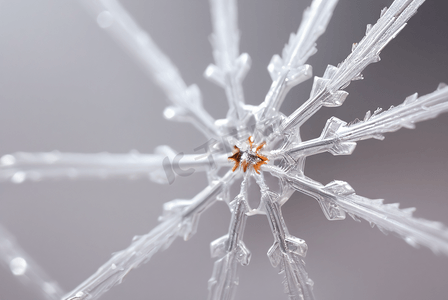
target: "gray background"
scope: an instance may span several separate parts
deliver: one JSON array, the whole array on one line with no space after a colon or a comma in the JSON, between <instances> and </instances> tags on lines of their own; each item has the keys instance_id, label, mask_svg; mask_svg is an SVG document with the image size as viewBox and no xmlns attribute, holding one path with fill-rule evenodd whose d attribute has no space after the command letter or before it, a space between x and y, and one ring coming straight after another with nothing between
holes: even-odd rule
<instances>
[{"instance_id":1,"label":"gray background","mask_svg":"<svg viewBox=\"0 0 448 300\"><path fill-rule=\"evenodd\" d=\"M178 151L189 153L206 141L192 126L168 122L163 119L164 96L132 59L105 33L76 1L38 0L0 1L0 154L22 151L123 152L135 149L148 154L158 145L168 144ZM205 175L197 173L187 178L178 178L172 186L160 186L144 180L130 181L125 180L2 184L0 191L0 221L17 236L22 245L68 292L90 275L116 251L127 247L133 235L147 233L156 223L164 202L177 198L189 199L206 185ZM310 250L306 259L309 275L315 282L316 299L447 299L448 258L434 255L427 249L416 250L394 236L384 236L379 230L370 228L367 222L357 223L352 220L327 222L316 201L296 193L282 209L291 234L306 240ZM385 198L388 203L400 202L403 207L417 206L416 216L448 223L448 147L447 134L448 115L419 124L415 130L404 129L387 135L384 141L371 140L360 143L352 156L336 157L326 154L307 159L306 175L325 183L335 179L348 181L359 194L371 198ZM398 104L415 91L424 94L433 91L439 82L448 80L447 1L428 0L404 30L382 53L382 62L367 67L364 80L348 86L350 96L341 108L324 108L302 128L304 138L312 138L320 134L326 119L333 115L347 121L363 117L366 110ZM158 254L146 265L130 273L125 282L108 293L103 299L207 299L207 285L214 264L209 254L209 242L226 233L229 220L228 210L224 203L219 203L202 216L197 235L186 243L179 239L167 250ZM202 78L202 72L212 60L211 49L208 39L211 29L207 0L136 1L125 0L124 5L177 65L187 83L198 83L203 93L205 106L215 118L224 117L227 109L223 91ZM297 30L303 10L310 1L285 0L267 1L241 0L239 4L239 22L242 33L241 51L251 54L253 66L245 82L245 93L248 104L259 104L271 83L266 67L272 55L280 52L290 33ZM363 38L366 23L375 23L381 9L392 2L383 0L340 0L326 34L318 42L319 52L310 59L315 75L322 75L327 63L336 64L344 59L351 49L351 44ZM237 299L286 299L282 292L281 278L270 265L265 253L274 241L265 216L256 216L248 219L245 240L253 255L250 267L241 268ZM5 270L0 270L0 299L35 299ZM292 90L281 110L288 114L307 98L311 85L310 81Z\"/></svg>"}]
</instances>

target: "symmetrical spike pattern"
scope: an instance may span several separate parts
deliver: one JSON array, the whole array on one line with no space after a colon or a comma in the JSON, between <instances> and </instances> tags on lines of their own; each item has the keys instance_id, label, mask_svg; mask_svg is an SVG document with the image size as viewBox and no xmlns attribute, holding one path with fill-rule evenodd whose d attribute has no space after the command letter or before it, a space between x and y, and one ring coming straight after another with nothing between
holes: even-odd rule
<instances>
[{"instance_id":1,"label":"symmetrical spike pattern","mask_svg":"<svg viewBox=\"0 0 448 300\"><path fill-rule=\"evenodd\" d=\"M62 298L68 300L95 300L120 283L129 272L145 263L157 252L170 246L174 239L180 235L187 241L196 231L200 215L218 200L226 201L230 209L231 221L227 234L211 243L211 255L217 258L209 284L209 300L232 300L239 282L238 268L249 264L251 254L242 240L247 217L256 214L266 214L275 242L267 253L272 266L277 268L283 279L284 291L291 300L314 300L313 282L308 276L304 261L308 247L305 241L290 234L282 215L281 206L297 191L315 198L328 220L343 220L348 213L354 220L364 219L384 232L394 232L411 245L426 247L437 253L448 255L448 229L440 223L413 217L414 208L400 209L398 204L384 204L382 200L373 200L358 196L348 183L336 180L324 185L304 176L304 164L306 157L324 152L340 155L352 154L358 141L372 138L383 139L383 133L395 131L403 127L414 128L415 123L432 118L448 110L448 87L442 83L436 91L421 97L416 94L409 97L399 106L367 113L363 119L347 123L335 117L328 120L320 137L306 141L301 140L299 129L319 108L340 106L349 94L344 90L352 81L362 79L362 72L369 64L380 61L379 54L402 29L424 0L394 0L390 7L383 9L376 24L367 26L366 35L359 43L353 45L351 54L336 67L329 65L322 77L315 77L310 96L299 108L287 117L278 111L288 91L294 86L311 77L311 66L306 64L309 57L316 53L316 41L326 29L338 0L314 0L304 13L297 33L292 33L280 56L274 55L268 67L272 83L264 101L258 106L245 105L242 82L250 66L250 57L246 54L239 54L239 32L237 24L237 0L210 0L213 29L211 41L215 63L206 68L205 77L224 88L228 100L229 110L225 119L215 121L203 108L200 91L196 85L187 86L177 69L125 10L117 0L82 0L99 25L130 53L164 91L171 105L164 112L166 119L190 122L212 142L203 156L178 154L167 146L158 147L153 155L134 152L127 154L26 153L22 152L4 155L0 160L0 180L18 183L51 179L102 179L113 177L136 178L146 176L158 183L172 183L175 175L188 176L190 168L207 173L209 185L191 200L176 200L166 203L158 226L145 235L135 237L129 247L116 253L91 276ZM62 292L19 246L7 232L0 228L0 260L12 271L33 282L32 286L46 299L61 298ZM248 204L250 178L254 178L261 194L259 207L253 208ZM268 184L263 173L269 173L278 179L280 190L275 192ZM238 196L231 199L229 189L232 184L242 179Z\"/></svg>"}]
</instances>

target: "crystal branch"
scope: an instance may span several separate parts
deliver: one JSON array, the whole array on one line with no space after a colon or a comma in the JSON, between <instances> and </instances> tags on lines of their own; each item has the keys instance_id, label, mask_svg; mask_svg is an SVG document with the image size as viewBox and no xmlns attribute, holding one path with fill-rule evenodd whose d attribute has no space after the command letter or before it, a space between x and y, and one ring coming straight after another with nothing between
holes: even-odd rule
<instances>
[{"instance_id":1,"label":"crystal branch","mask_svg":"<svg viewBox=\"0 0 448 300\"><path fill-rule=\"evenodd\" d=\"M256 180L260 187L262 196L261 201L268 218L275 240L274 244L267 253L273 267L278 267L279 271L284 277L284 292L288 294L290 300L310 300L314 299L313 288L313 281L309 278L305 268L305 263L303 259L306 255L307 249L307 245L304 240L298 238L290 235L287 228L281 213L280 205L278 202L280 199L278 195L269 191L269 187L264 182L263 174L255 175Z\"/></svg>"},{"instance_id":2,"label":"crystal branch","mask_svg":"<svg viewBox=\"0 0 448 300\"><path fill-rule=\"evenodd\" d=\"M59 300L65 293L56 282L51 279L43 270L18 244L12 234L7 231L4 227L0 225L0 262L5 268L9 269L14 276L25 286L34 292L35 296L41 299L52 300Z\"/></svg>"},{"instance_id":3,"label":"crystal branch","mask_svg":"<svg viewBox=\"0 0 448 300\"><path fill-rule=\"evenodd\" d=\"M247 198L248 178L250 173L246 173L242 182L240 192L229 205L231 209L232 216L228 234L212 242L210 246L212 257L220 258L215 262L212 276L209 281L209 300L230 300L234 298L236 288L239 282L238 275L238 265L240 264L244 266L248 265L250 261L251 253L246 247L242 239L246 222L248 209Z\"/></svg>"},{"instance_id":4,"label":"crystal branch","mask_svg":"<svg viewBox=\"0 0 448 300\"><path fill-rule=\"evenodd\" d=\"M372 114L369 110L362 121L356 120L349 124L335 117L329 119L320 137L319 138L303 142L296 146L287 150L272 151L272 155L277 156L288 156L292 158L313 155L327 151L335 155L348 155L352 153L356 146L357 141L373 138L380 139L384 139L383 133L396 131L403 127L410 128L415 128L415 123L433 118L440 114L448 111L448 87L442 83L437 90L429 94L419 97L417 93L406 98L404 102L396 107L392 106L389 110L383 112L379 108Z\"/></svg>"},{"instance_id":5,"label":"crystal branch","mask_svg":"<svg viewBox=\"0 0 448 300\"><path fill-rule=\"evenodd\" d=\"M291 33L289 41L285 46L282 52L282 58L278 55L273 56L268 67L269 72L273 82L264 102L262 105L266 105L261 119L263 119L279 109L286 95L291 88L308 79L312 76L312 67L305 64L309 57L313 55L317 52L316 45L316 40L324 33L338 0L313 0L312 4L304 11L301 24L296 34Z\"/></svg>"},{"instance_id":6,"label":"crystal branch","mask_svg":"<svg viewBox=\"0 0 448 300\"><path fill-rule=\"evenodd\" d=\"M195 171L204 171L212 167L209 157L201 157L195 154L184 155L182 152L178 154L167 146L160 146L155 150L156 154L141 154L135 151L125 154L119 154L101 153L93 154L50 152L31 153L21 152L5 155L0 158L0 181L9 180L14 183L21 183L27 180L34 181L58 179L104 179L114 177L134 179L148 176L154 181L161 183L166 183L168 175L190 175ZM228 164L226 155L220 155L216 154L211 161L219 166Z\"/></svg>"},{"instance_id":7,"label":"crystal branch","mask_svg":"<svg viewBox=\"0 0 448 300\"><path fill-rule=\"evenodd\" d=\"M363 78L361 72L370 64L380 61L379 55L382 50L404 27L409 19L417 10L424 0L395 0L389 9L385 8L381 11L380 18L374 26L368 25L366 31L365 37L357 44L353 44L352 51L350 55L341 63L336 67L329 64L322 78L315 77L313 87L309 99L294 112L286 118L282 125L282 131L288 131L299 125L299 127L323 106L332 107L341 106L348 94L344 89L354 80L358 80Z\"/></svg>"},{"instance_id":8,"label":"crystal branch","mask_svg":"<svg viewBox=\"0 0 448 300\"><path fill-rule=\"evenodd\" d=\"M230 107L227 119L238 121L243 118L245 114L243 109L244 101L242 82L248 71L251 63L249 55L246 53L239 55L239 33L237 25L237 7L236 0L210 0L213 28L214 32L210 39L213 49L213 54L215 59L216 65L210 64L204 73L205 77L224 88Z\"/></svg>"},{"instance_id":9,"label":"crystal branch","mask_svg":"<svg viewBox=\"0 0 448 300\"><path fill-rule=\"evenodd\" d=\"M372 200L355 194L354 190L348 183L341 181L334 181L324 186L320 183L301 175L287 172L273 166L266 166L265 170L269 170L276 176L280 175L295 189L318 200L326 216L330 219L343 219L346 212L357 221L357 217L367 220L372 227L376 225L382 232L393 232L399 235L409 244L415 247L419 246L423 246L427 247L436 253L442 253L448 256L448 229L441 223L413 217L414 208L399 209L399 203L383 204L383 199L378 199Z\"/></svg>"},{"instance_id":10,"label":"crystal branch","mask_svg":"<svg viewBox=\"0 0 448 300\"><path fill-rule=\"evenodd\" d=\"M199 88L195 85L187 86L183 80L178 70L169 59L157 46L146 32L141 28L137 24L130 15L121 5L117 0L82 0L86 7L95 17L99 26L107 31L120 44L132 55L137 59L143 68L155 81L164 91L172 105L164 111L164 115L167 119L179 121L187 121L192 123L209 138L217 136L213 118L203 109L201 95Z\"/></svg>"},{"instance_id":11,"label":"crystal branch","mask_svg":"<svg viewBox=\"0 0 448 300\"><path fill-rule=\"evenodd\" d=\"M164 205L164 214L160 219L162 222L146 235L138 236L134 237L131 245L127 248L114 254L111 259L98 269L99 270L66 296L65 299L76 300L90 300L97 299L114 286L120 284L125 276L133 269L138 267L147 262L157 251L167 249L177 236L182 236L187 241L196 231L200 215L213 204L216 202L218 196L226 185L234 178L234 172L228 172L222 179L215 181L198 194L192 200L176 200L169 202Z\"/></svg>"}]
</instances>

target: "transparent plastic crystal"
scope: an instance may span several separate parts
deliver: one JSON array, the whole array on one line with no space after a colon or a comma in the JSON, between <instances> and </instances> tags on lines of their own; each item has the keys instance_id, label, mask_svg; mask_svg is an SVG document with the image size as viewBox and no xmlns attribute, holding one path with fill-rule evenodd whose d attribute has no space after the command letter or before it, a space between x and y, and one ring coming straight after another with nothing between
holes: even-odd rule
<instances>
[{"instance_id":1,"label":"transparent plastic crystal","mask_svg":"<svg viewBox=\"0 0 448 300\"><path fill-rule=\"evenodd\" d=\"M281 206L297 191L316 199L328 220L344 220L347 214L356 220L363 219L384 232L394 232L412 246L424 246L437 253L448 255L448 229L440 223L413 217L414 208L400 209L398 204L384 204L382 199L373 200L357 195L348 183L336 180L324 185L304 175L304 165L306 157L328 151L334 155L350 155L354 150L358 142L369 138L384 139L383 134L404 128L414 128L415 123L432 118L448 110L448 87L441 83L435 92L419 97L415 94L410 96L401 104L384 111L380 109L366 113L364 119L347 123L335 117L329 118L319 138L302 141L299 128L322 107L336 107L341 105L349 94L344 90L352 81L362 79L362 73L367 66L380 60L379 54L403 28L424 0L395 0L390 7L382 10L376 24L367 26L365 37L352 47L352 52L337 66L329 65L321 77L315 77L309 99L288 116L279 111L288 90L311 77L312 69L307 60L317 52L316 42L326 29L338 0L314 0L304 13L297 33L292 34L281 55L274 55L267 68L273 82L264 100L257 106L245 105L243 80L250 67L251 61L248 55L239 53L240 35L237 22L237 0L210 0L213 32L210 38L214 62L206 68L204 76L224 89L229 107L225 119L215 120L204 109L199 88L195 85L187 86L176 67L117 0L81 0L101 28L106 31L135 58L138 63L163 90L170 104L163 113L167 120L190 122L209 139L202 155L178 153L166 145L157 148L154 154L111 154L107 153L89 154L51 152L47 153L33 153L21 152L4 155L0 160L0 180L21 183L27 180L38 181L50 179L105 179L113 177L131 178L148 177L157 183L172 183L176 175L188 177L190 167L207 173L208 186L190 200L178 199L165 203L159 225L144 235L135 237L127 248L116 253L91 276L62 298L67 300L96 299L120 283L129 272L147 262L157 252L169 247L175 238L180 236L187 240L196 233L200 215L218 200L227 202L231 215L228 233L210 244L212 258L216 258L209 284L209 300L232 300L239 284L239 267L249 265L251 254L243 241L246 219L255 214L266 215L275 241L267 253L268 259L281 275L285 293L290 299L314 300L313 283L305 268L305 258L308 248L305 241L290 234L282 215ZM0 228L0 258L14 276L30 278L37 286L46 285L40 293L50 300L62 293L35 264L13 241L9 234ZM249 203L249 181L254 179L261 195L259 207L251 207ZM278 179L279 190L271 187L265 177L266 172ZM239 193L231 200L229 189L241 179Z\"/></svg>"}]
</instances>

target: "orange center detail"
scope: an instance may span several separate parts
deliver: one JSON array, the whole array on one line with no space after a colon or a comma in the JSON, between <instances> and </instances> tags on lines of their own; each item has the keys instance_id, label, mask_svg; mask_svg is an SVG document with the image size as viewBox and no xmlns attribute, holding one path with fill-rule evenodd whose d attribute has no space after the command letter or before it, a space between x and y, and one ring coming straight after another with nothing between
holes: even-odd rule
<instances>
[{"instance_id":1,"label":"orange center detail","mask_svg":"<svg viewBox=\"0 0 448 300\"><path fill-rule=\"evenodd\" d=\"M235 144L234 149L232 156L228 157L229 160L233 160L235 164L232 171L235 171L240 165L243 170L245 173L248 167L252 166L256 173L260 174L259 172L260 168L263 164L267 164L268 158L258 153L263 146L267 143L263 142L254 149L254 144L251 135L248 139L249 149L245 151L241 151Z\"/></svg>"}]
</instances>

